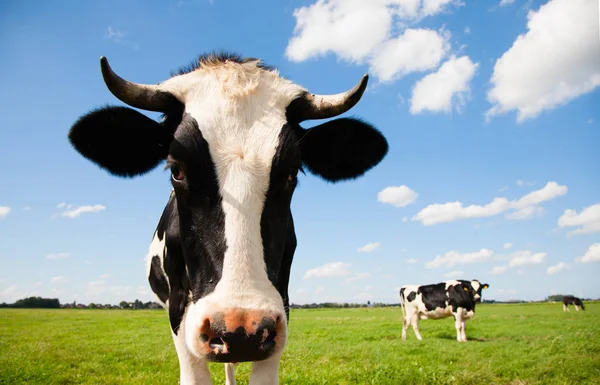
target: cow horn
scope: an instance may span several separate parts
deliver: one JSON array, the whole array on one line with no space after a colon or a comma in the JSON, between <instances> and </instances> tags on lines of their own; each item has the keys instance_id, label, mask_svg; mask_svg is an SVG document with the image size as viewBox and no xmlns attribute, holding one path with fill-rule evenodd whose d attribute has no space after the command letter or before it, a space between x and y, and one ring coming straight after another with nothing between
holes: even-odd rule
<instances>
[{"instance_id":1,"label":"cow horn","mask_svg":"<svg viewBox=\"0 0 600 385\"><path fill-rule=\"evenodd\" d=\"M296 114L298 121L302 121L312 119L324 119L334 117L340 115L349 110L358 103L368 83L368 74L365 74L359 82L350 90L338 94L330 95L305 94L301 109Z\"/></svg>"},{"instance_id":2,"label":"cow horn","mask_svg":"<svg viewBox=\"0 0 600 385\"><path fill-rule=\"evenodd\" d=\"M151 111L162 112L167 111L173 102L174 96L168 92L161 90L158 85L147 85L130 82L115 74L111 68L105 56L100 57L101 71L106 85L113 95L123 102L133 107Z\"/></svg>"}]
</instances>

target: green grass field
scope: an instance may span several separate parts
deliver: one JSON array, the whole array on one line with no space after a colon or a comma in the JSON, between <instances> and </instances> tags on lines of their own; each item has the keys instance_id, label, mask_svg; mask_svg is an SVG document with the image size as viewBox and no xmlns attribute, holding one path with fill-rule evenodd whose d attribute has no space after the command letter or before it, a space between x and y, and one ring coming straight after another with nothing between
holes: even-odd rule
<instances>
[{"instance_id":1,"label":"green grass field","mask_svg":"<svg viewBox=\"0 0 600 385\"><path fill-rule=\"evenodd\" d=\"M467 323L468 343L457 343L452 319L420 321L420 329L424 339L418 342L409 327L408 341L401 341L401 312L399 308L371 309L342 309L294 310L291 315L289 343L282 359L280 374L282 384L566 384L600 384L600 303L588 303L585 311L564 313L560 304L479 305L475 319ZM176 384L178 380L178 363L170 335L167 314L162 311L74 310L30 310L0 309L0 384ZM246 363L237 367L238 384L247 384L251 366ZM223 364L210 364L215 385L224 382Z\"/></svg>"}]
</instances>

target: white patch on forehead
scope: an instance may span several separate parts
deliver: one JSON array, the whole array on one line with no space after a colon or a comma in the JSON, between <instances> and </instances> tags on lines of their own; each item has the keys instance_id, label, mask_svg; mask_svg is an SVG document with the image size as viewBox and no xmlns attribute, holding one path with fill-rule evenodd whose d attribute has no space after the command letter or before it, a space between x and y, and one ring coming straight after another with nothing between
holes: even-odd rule
<instances>
[{"instance_id":1,"label":"white patch on forehead","mask_svg":"<svg viewBox=\"0 0 600 385\"><path fill-rule=\"evenodd\" d=\"M481 285L480 284L477 280L473 280L472 282L471 280L471 284L474 290L477 291L478 291Z\"/></svg>"}]
</instances>

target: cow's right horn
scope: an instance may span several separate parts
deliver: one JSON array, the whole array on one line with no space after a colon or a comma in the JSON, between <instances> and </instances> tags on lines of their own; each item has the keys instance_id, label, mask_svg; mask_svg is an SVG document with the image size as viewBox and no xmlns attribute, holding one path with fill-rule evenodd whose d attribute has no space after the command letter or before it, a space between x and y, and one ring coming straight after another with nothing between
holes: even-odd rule
<instances>
[{"instance_id":1,"label":"cow's right horn","mask_svg":"<svg viewBox=\"0 0 600 385\"><path fill-rule=\"evenodd\" d=\"M113 95L123 102L133 107L151 111L162 112L166 112L172 105L175 97L170 93L160 89L158 85L149 85L134 83L126 80L114 73L110 66L106 57L102 56L100 60L102 74L106 85Z\"/></svg>"}]
</instances>

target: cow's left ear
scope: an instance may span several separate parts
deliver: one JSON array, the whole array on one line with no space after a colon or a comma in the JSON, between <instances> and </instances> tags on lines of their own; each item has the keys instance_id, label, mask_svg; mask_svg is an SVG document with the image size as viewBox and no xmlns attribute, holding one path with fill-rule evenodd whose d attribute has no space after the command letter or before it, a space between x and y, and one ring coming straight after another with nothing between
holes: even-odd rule
<instances>
[{"instance_id":1,"label":"cow's left ear","mask_svg":"<svg viewBox=\"0 0 600 385\"><path fill-rule=\"evenodd\" d=\"M485 289L489 288L489 286L486 282L486 284L483 284L483 289Z\"/></svg>"},{"instance_id":2,"label":"cow's left ear","mask_svg":"<svg viewBox=\"0 0 600 385\"><path fill-rule=\"evenodd\" d=\"M379 131L369 124L360 120L351 118L339 118L308 129L301 129L297 130L302 156L302 162L310 172L332 182L356 178L362 175L381 161L388 152L388 144L386 139Z\"/></svg>"}]
</instances>

